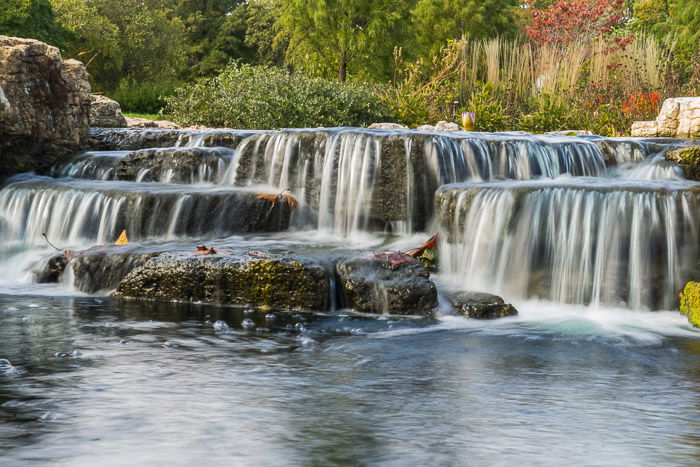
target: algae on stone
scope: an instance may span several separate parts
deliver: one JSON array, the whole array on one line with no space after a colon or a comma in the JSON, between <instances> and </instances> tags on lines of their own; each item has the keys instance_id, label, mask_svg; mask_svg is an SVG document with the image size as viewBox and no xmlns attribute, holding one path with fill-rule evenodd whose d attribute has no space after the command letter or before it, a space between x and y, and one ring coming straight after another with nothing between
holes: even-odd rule
<instances>
[{"instance_id":1,"label":"algae on stone","mask_svg":"<svg viewBox=\"0 0 700 467\"><path fill-rule=\"evenodd\" d=\"M680 309L681 313L687 316L691 324L696 327L700 327L700 282L688 282L679 295Z\"/></svg>"}]
</instances>

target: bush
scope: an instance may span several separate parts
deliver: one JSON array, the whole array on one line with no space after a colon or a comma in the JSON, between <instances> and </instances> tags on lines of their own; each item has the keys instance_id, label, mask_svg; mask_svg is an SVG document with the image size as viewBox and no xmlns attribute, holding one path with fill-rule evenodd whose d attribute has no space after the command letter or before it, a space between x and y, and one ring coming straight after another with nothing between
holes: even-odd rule
<instances>
[{"instance_id":1,"label":"bush","mask_svg":"<svg viewBox=\"0 0 700 467\"><path fill-rule=\"evenodd\" d=\"M176 89L182 84L175 82L145 82L139 83L123 80L115 91L107 94L107 96L119 102L123 111L129 113L156 114L162 110L166 103L166 98L174 94Z\"/></svg>"},{"instance_id":2,"label":"bush","mask_svg":"<svg viewBox=\"0 0 700 467\"><path fill-rule=\"evenodd\" d=\"M468 110L474 113L476 117L475 130L480 131L492 132L501 131L509 129L509 116L506 110L494 94L491 84L480 84L473 92L470 98L469 103Z\"/></svg>"},{"instance_id":3,"label":"bush","mask_svg":"<svg viewBox=\"0 0 700 467\"><path fill-rule=\"evenodd\" d=\"M342 83L290 73L283 69L265 66L253 66L233 62L220 75L177 90L173 96L167 98L166 112L178 123L193 125L219 126L244 129L268 129L288 127L344 126L363 126L387 119L392 113L378 96L379 89L373 86L355 83Z\"/></svg>"},{"instance_id":4,"label":"bush","mask_svg":"<svg viewBox=\"0 0 700 467\"><path fill-rule=\"evenodd\" d=\"M544 133L550 131L554 131L568 129L575 129L570 126L577 123L577 119L570 104L565 103L563 99L552 96L553 95L543 94L535 99L533 103L533 110L529 113L521 116L519 124L519 129L525 131L536 133Z\"/></svg>"}]
</instances>

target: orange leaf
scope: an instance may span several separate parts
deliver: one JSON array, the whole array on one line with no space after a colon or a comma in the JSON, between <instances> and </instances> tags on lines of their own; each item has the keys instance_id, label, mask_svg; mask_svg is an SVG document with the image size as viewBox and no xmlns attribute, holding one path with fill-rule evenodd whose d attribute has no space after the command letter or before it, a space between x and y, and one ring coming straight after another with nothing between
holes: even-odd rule
<instances>
[{"instance_id":1,"label":"orange leaf","mask_svg":"<svg viewBox=\"0 0 700 467\"><path fill-rule=\"evenodd\" d=\"M214 255L218 254L216 250L212 247L208 248L204 245L200 246L197 246L197 248L198 252L193 255L195 256L210 255Z\"/></svg>"},{"instance_id":2,"label":"orange leaf","mask_svg":"<svg viewBox=\"0 0 700 467\"><path fill-rule=\"evenodd\" d=\"M129 243L128 241L127 234L127 230L123 230L118 239L116 240L115 245L124 245Z\"/></svg>"},{"instance_id":3,"label":"orange leaf","mask_svg":"<svg viewBox=\"0 0 700 467\"><path fill-rule=\"evenodd\" d=\"M293 195L289 194L285 194L283 195L286 200L288 205L292 208L296 208L298 204L297 200L296 199Z\"/></svg>"},{"instance_id":4,"label":"orange leaf","mask_svg":"<svg viewBox=\"0 0 700 467\"><path fill-rule=\"evenodd\" d=\"M276 204L278 198L278 194L272 194L260 193L257 197L256 199L264 199L268 201L272 204L273 208Z\"/></svg>"},{"instance_id":5,"label":"orange leaf","mask_svg":"<svg viewBox=\"0 0 700 467\"><path fill-rule=\"evenodd\" d=\"M258 193L257 199L264 199L271 203L273 208L277 202L280 198L284 198L289 206L293 208L297 207L298 203L296 199L293 195L286 193L289 189L287 189L277 194L265 193Z\"/></svg>"}]
</instances>

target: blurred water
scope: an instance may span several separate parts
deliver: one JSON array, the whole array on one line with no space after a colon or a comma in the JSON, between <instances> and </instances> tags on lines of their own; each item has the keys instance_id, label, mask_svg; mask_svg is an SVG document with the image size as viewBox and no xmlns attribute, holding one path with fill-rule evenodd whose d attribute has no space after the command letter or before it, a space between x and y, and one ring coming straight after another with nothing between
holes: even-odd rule
<instances>
[{"instance_id":1,"label":"blurred water","mask_svg":"<svg viewBox=\"0 0 700 467\"><path fill-rule=\"evenodd\" d=\"M488 323L451 317L429 320L370 318L340 314L317 317L206 306L113 300L105 297L17 297L0 295L0 454L3 465L289 465L564 465L696 465L700 454L700 337L678 313L599 310L537 302L517 303L521 316Z\"/></svg>"}]
</instances>

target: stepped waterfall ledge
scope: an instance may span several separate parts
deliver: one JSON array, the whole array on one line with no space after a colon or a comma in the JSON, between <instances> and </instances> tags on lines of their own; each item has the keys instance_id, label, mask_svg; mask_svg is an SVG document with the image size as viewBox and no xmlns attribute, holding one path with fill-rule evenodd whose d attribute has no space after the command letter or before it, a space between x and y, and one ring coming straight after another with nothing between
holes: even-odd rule
<instances>
[{"instance_id":1,"label":"stepped waterfall ledge","mask_svg":"<svg viewBox=\"0 0 700 467\"><path fill-rule=\"evenodd\" d=\"M443 270L463 283L479 284L496 292L522 297L539 297L566 303L624 306L634 309L668 309L675 306L677 292L688 279L698 274L698 217L700 185L688 182L611 180L573 178L565 181L536 181L449 185L440 189L436 198L441 225L446 234L442 249L444 257Z\"/></svg>"}]
</instances>

